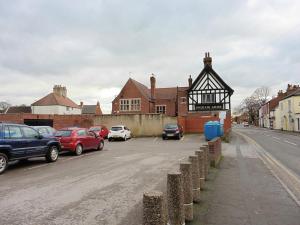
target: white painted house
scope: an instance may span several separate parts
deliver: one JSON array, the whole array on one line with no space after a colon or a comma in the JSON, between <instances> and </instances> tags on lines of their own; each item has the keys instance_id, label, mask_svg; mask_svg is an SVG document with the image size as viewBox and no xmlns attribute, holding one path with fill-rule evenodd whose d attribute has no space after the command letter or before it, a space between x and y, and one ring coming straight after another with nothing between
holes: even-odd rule
<instances>
[{"instance_id":1,"label":"white painted house","mask_svg":"<svg viewBox=\"0 0 300 225\"><path fill-rule=\"evenodd\" d=\"M31 105L32 109L32 114L49 114L68 115L81 114L81 107L67 97L67 91L66 87L59 85L55 85L53 89L53 92L47 95L39 100L35 102Z\"/></svg>"}]
</instances>

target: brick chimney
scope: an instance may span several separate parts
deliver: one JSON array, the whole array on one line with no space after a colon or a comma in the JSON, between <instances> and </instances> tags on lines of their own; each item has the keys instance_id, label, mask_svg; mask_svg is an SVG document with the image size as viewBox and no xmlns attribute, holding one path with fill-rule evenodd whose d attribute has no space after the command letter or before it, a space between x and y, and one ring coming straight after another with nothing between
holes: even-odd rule
<instances>
[{"instance_id":1,"label":"brick chimney","mask_svg":"<svg viewBox=\"0 0 300 225\"><path fill-rule=\"evenodd\" d=\"M82 109L83 105L83 101L80 101L80 106Z\"/></svg>"},{"instance_id":2,"label":"brick chimney","mask_svg":"<svg viewBox=\"0 0 300 225\"><path fill-rule=\"evenodd\" d=\"M276 95L280 98L283 98L285 95L282 90L279 90L278 95Z\"/></svg>"},{"instance_id":3,"label":"brick chimney","mask_svg":"<svg viewBox=\"0 0 300 225\"><path fill-rule=\"evenodd\" d=\"M203 58L204 66L208 65L209 66L211 67L212 65L212 57L211 59L210 54L208 51L206 54L205 52L205 57Z\"/></svg>"},{"instance_id":4,"label":"brick chimney","mask_svg":"<svg viewBox=\"0 0 300 225\"><path fill-rule=\"evenodd\" d=\"M98 115L102 115L102 110L101 110L99 101L98 100L96 106L96 110L95 114Z\"/></svg>"},{"instance_id":5,"label":"brick chimney","mask_svg":"<svg viewBox=\"0 0 300 225\"><path fill-rule=\"evenodd\" d=\"M193 82L193 80L190 74L188 81L189 87L191 87Z\"/></svg>"},{"instance_id":6,"label":"brick chimney","mask_svg":"<svg viewBox=\"0 0 300 225\"><path fill-rule=\"evenodd\" d=\"M153 73L150 77L150 81L151 93L151 99L155 99L155 95L156 81L154 74Z\"/></svg>"},{"instance_id":7,"label":"brick chimney","mask_svg":"<svg viewBox=\"0 0 300 225\"><path fill-rule=\"evenodd\" d=\"M65 97L67 97L67 90L65 86L58 85L54 85L53 89L53 93L60 96Z\"/></svg>"}]
</instances>

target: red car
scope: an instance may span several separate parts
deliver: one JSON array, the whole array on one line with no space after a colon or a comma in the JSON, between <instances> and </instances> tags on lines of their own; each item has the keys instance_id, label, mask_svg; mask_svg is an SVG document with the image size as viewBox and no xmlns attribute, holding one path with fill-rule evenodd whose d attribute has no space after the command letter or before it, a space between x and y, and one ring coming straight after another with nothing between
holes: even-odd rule
<instances>
[{"instance_id":1,"label":"red car","mask_svg":"<svg viewBox=\"0 0 300 225\"><path fill-rule=\"evenodd\" d=\"M107 128L107 127L100 125L98 126L94 126L89 129L89 131L93 131L94 132L100 136L104 138L107 138L109 131Z\"/></svg>"},{"instance_id":2,"label":"red car","mask_svg":"<svg viewBox=\"0 0 300 225\"><path fill-rule=\"evenodd\" d=\"M77 155L81 155L84 150L88 150L93 149L98 150L102 150L104 146L104 141L102 137L93 132L89 132L87 129L83 128L67 128L59 130L55 133L55 135L59 140L61 144L61 150L63 151L65 150L73 152Z\"/></svg>"}]
</instances>

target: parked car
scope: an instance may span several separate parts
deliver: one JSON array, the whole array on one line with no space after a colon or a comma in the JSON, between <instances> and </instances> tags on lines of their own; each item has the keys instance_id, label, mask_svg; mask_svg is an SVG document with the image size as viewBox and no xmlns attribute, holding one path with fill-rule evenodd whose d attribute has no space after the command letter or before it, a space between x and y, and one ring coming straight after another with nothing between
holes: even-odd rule
<instances>
[{"instance_id":1,"label":"parked car","mask_svg":"<svg viewBox=\"0 0 300 225\"><path fill-rule=\"evenodd\" d=\"M57 160L60 148L60 144L58 140L54 137L44 137L40 133L30 126L17 124L3 123L0 122L0 174L6 170L9 161L18 160L29 159L29 158L45 156L47 162L53 162Z\"/></svg>"},{"instance_id":2,"label":"parked car","mask_svg":"<svg viewBox=\"0 0 300 225\"><path fill-rule=\"evenodd\" d=\"M177 124L166 124L162 133L162 139L164 140L170 138L175 138L179 140L183 135L183 129L181 125Z\"/></svg>"},{"instance_id":3,"label":"parked car","mask_svg":"<svg viewBox=\"0 0 300 225\"><path fill-rule=\"evenodd\" d=\"M109 129L108 131L107 127L101 125L99 126L94 126L89 129L89 131L92 131L96 133L100 136L104 138L104 139L108 137Z\"/></svg>"},{"instance_id":4,"label":"parked car","mask_svg":"<svg viewBox=\"0 0 300 225\"><path fill-rule=\"evenodd\" d=\"M53 137L56 131L55 129L49 126L31 126L35 129L42 135L45 137Z\"/></svg>"},{"instance_id":5,"label":"parked car","mask_svg":"<svg viewBox=\"0 0 300 225\"><path fill-rule=\"evenodd\" d=\"M121 139L125 141L130 138L131 138L131 132L126 126L122 125L116 125L118 126L113 126L109 131L108 137L108 141L111 141L117 139Z\"/></svg>"},{"instance_id":6,"label":"parked car","mask_svg":"<svg viewBox=\"0 0 300 225\"><path fill-rule=\"evenodd\" d=\"M64 151L69 151L73 152L77 155L81 155L83 151L88 150L102 150L104 147L104 141L102 137L93 132L89 132L87 129L83 128L77 128L71 127L73 128L67 128L59 130L55 133L56 138L57 137L61 144L61 150Z\"/></svg>"},{"instance_id":7,"label":"parked car","mask_svg":"<svg viewBox=\"0 0 300 225\"><path fill-rule=\"evenodd\" d=\"M244 124L243 122L244 127L249 127L249 123L245 121Z\"/></svg>"}]
</instances>

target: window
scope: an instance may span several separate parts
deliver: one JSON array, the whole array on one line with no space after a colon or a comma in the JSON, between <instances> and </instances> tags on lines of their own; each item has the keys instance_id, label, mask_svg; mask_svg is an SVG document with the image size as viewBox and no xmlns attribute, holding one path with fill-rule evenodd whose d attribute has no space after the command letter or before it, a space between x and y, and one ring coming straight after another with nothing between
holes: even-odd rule
<instances>
[{"instance_id":1,"label":"window","mask_svg":"<svg viewBox=\"0 0 300 225\"><path fill-rule=\"evenodd\" d=\"M214 93L204 93L206 94L202 94L202 103L214 103L216 102L215 95Z\"/></svg>"},{"instance_id":2,"label":"window","mask_svg":"<svg viewBox=\"0 0 300 225\"><path fill-rule=\"evenodd\" d=\"M140 99L132 99L131 102L131 111L140 111Z\"/></svg>"},{"instance_id":3,"label":"window","mask_svg":"<svg viewBox=\"0 0 300 225\"><path fill-rule=\"evenodd\" d=\"M9 137L12 139L18 139L23 137L20 127L14 126L9 126L9 135L10 133Z\"/></svg>"},{"instance_id":4,"label":"window","mask_svg":"<svg viewBox=\"0 0 300 225\"><path fill-rule=\"evenodd\" d=\"M9 130L8 126L5 126L4 131L4 137L5 139L9 139L10 137Z\"/></svg>"},{"instance_id":5,"label":"window","mask_svg":"<svg viewBox=\"0 0 300 225\"><path fill-rule=\"evenodd\" d=\"M38 132L31 128L27 127L22 127L22 128L24 135L25 138L30 138L30 139L34 138L38 138L39 135Z\"/></svg>"},{"instance_id":6,"label":"window","mask_svg":"<svg viewBox=\"0 0 300 225\"><path fill-rule=\"evenodd\" d=\"M40 134L45 135L49 134L48 130L46 129L48 128L39 128L38 131Z\"/></svg>"},{"instance_id":7,"label":"window","mask_svg":"<svg viewBox=\"0 0 300 225\"><path fill-rule=\"evenodd\" d=\"M130 108L129 107L130 103L129 105L129 100L127 99L121 99L120 102L120 111L129 111Z\"/></svg>"},{"instance_id":8,"label":"window","mask_svg":"<svg viewBox=\"0 0 300 225\"><path fill-rule=\"evenodd\" d=\"M86 131L84 130L79 130L78 132L77 130L77 135L80 136L86 136Z\"/></svg>"},{"instance_id":9,"label":"window","mask_svg":"<svg viewBox=\"0 0 300 225\"><path fill-rule=\"evenodd\" d=\"M135 99L120 99L120 111L140 111L141 109L141 99L137 98L133 98Z\"/></svg>"},{"instance_id":10,"label":"window","mask_svg":"<svg viewBox=\"0 0 300 225\"><path fill-rule=\"evenodd\" d=\"M290 113L291 110L291 100L288 100L288 109Z\"/></svg>"},{"instance_id":11,"label":"window","mask_svg":"<svg viewBox=\"0 0 300 225\"><path fill-rule=\"evenodd\" d=\"M59 130L61 131L57 131L55 134L56 137L67 137L71 136L72 131L68 130Z\"/></svg>"},{"instance_id":12,"label":"window","mask_svg":"<svg viewBox=\"0 0 300 225\"><path fill-rule=\"evenodd\" d=\"M156 105L156 113L165 114L166 112L166 105Z\"/></svg>"},{"instance_id":13,"label":"window","mask_svg":"<svg viewBox=\"0 0 300 225\"><path fill-rule=\"evenodd\" d=\"M66 111L70 111L70 107L67 106L66 109Z\"/></svg>"},{"instance_id":14,"label":"window","mask_svg":"<svg viewBox=\"0 0 300 225\"><path fill-rule=\"evenodd\" d=\"M120 131L124 129L121 127L113 127L112 126L111 131Z\"/></svg>"}]
</instances>

